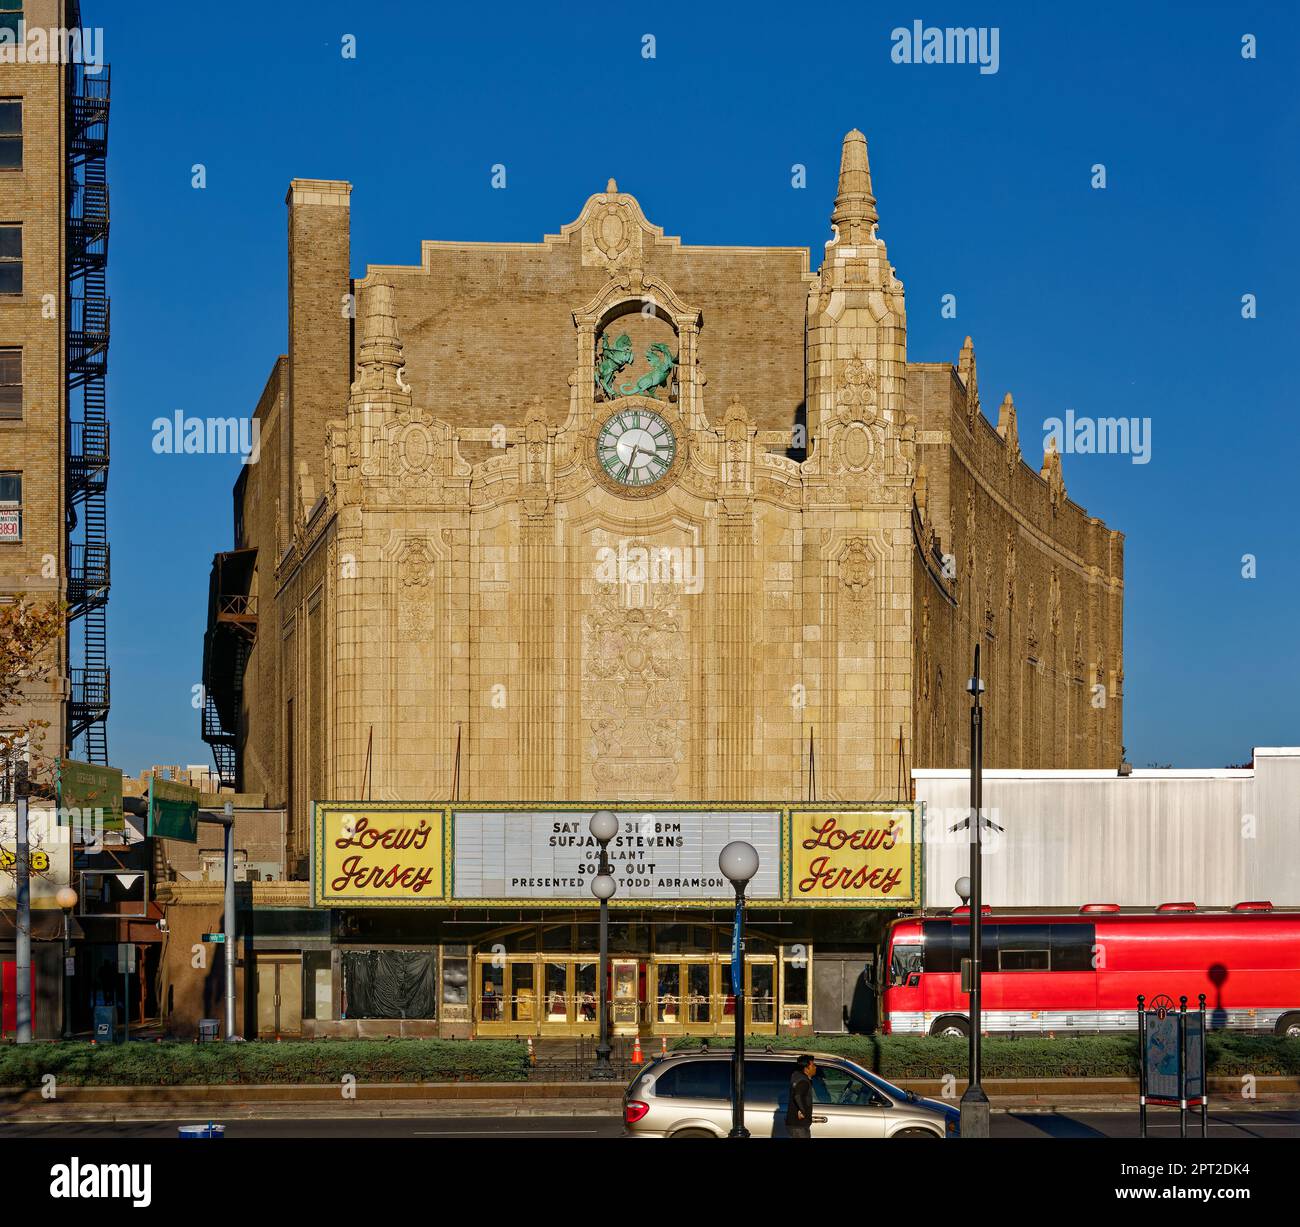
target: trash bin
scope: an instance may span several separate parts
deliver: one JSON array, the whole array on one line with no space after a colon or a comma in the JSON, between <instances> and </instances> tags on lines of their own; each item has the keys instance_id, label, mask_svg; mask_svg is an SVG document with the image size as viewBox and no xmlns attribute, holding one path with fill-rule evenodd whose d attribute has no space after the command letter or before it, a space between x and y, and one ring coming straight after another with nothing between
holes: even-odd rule
<instances>
[{"instance_id":1,"label":"trash bin","mask_svg":"<svg viewBox=\"0 0 1300 1227\"><path fill-rule=\"evenodd\" d=\"M116 1039L115 1016L115 1007L111 1005L95 1005L93 1009L93 1034L97 1043L114 1043Z\"/></svg>"},{"instance_id":2,"label":"trash bin","mask_svg":"<svg viewBox=\"0 0 1300 1227\"><path fill-rule=\"evenodd\" d=\"M218 1039L220 1024L218 1019L200 1019L198 1025L199 1039L200 1043L214 1042Z\"/></svg>"},{"instance_id":3,"label":"trash bin","mask_svg":"<svg viewBox=\"0 0 1300 1227\"><path fill-rule=\"evenodd\" d=\"M187 1125L178 1127L178 1136L180 1140L224 1139L225 1125L210 1122L204 1125Z\"/></svg>"}]
</instances>

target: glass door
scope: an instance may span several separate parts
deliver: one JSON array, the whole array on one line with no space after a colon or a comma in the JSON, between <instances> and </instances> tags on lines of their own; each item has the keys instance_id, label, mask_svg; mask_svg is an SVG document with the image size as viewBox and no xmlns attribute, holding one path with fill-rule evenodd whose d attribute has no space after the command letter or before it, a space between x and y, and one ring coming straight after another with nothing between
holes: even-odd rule
<instances>
[{"instance_id":1,"label":"glass door","mask_svg":"<svg viewBox=\"0 0 1300 1227\"><path fill-rule=\"evenodd\" d=\"M686 1010L683 996L684 972L682 964L676 961L668 962L656 961L653 966L654 982L653 1004L654 1008L653 1018L656 1032L675 1032L684 1028L686 1020Z\"/></svg>"},{"instance_id":2,"label":"glass door","mask_svg":"<svg viewBox=\"0 0 1300 1227\"><path fill-rule=\"evenodd\" d=\"M478 1031L485 1034L521 1034L538 1033L547 1003L541 998L541 989L545 976L532 956L503 960L498 956L484 955L475 960L474 1013Z\"/></svg>"},{"instance_id":3,"label":"glass door","mask_svg":"<svg viewBox=\"0 0 1300 1227\"><path fill-rule=\"evenodd\" d=\"M595 961L577 961L572 964L575 1008L575 1027L579 1034L596 1034L598 1030L598 1006L597 985L599 964Z\"/></svg>"},{"instance_id":4,"label":"glass door","mask_svg":"<svg viewBox=\"0 0 1300 1227\"><path fill-rule=\"evenodd\" d=\"M683 967L686 984L686 1022L691 1031L706 1034L712 1033L716 1021L712 977L712 960L698 960L685 963Z\"/></svg>"},{"instance_id":5,"label":"glass door","mask_svg":"<svg viewBox=\"0 0 1300 1227\"><path fill-rule=\"evenodd\" d=\"M776 1034L776 960L771 957L752 957L746 960L746 1028L748 1032Z\"/></svg>"}]
</instances>

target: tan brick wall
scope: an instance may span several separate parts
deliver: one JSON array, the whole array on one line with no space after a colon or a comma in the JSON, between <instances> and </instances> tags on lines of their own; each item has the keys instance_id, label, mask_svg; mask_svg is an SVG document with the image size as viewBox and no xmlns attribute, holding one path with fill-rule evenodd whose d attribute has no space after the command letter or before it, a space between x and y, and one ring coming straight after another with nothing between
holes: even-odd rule
<instances>
[{"instance_id":1,"label":"tan brick wall","mask_svg":"<svg viewBox=\"0 0 1300 1227\"><path fill-rule=\"evenodd\" d=\"M22 223L24 272L21 297L0 296L0 347L20 346L23 350L24 414L22 421L0 421L0 470L23 472L23 543L0 545L0 597L18 592L60 600L66 591L64 468L66 404L65 379L65 86L66 68L47 64L6 64L0 67L0 99L21 99L23 106L23 169L0 172L0 223ZM50 722L43 749L50 755L62 752L65 724L67 641L58 644L55 675L32 694L30 706L0 718L6 726L34 718ZM63 24L61 0L30 0L23 7L29 25L47 28Z\"/></svg>"},{"instance_id":2,"label":"tan brick wall","mask_svg":"<svg viewBox=\"0 0 1300 1227\"><path fill-rule=\"evenodd\" d=\"M985 761L989 767L1117 767L1121 758L1123 685L1122 645L1123 537L1062 495L1054 503L1048 481L1037 471L1042 436L1010 429L1010 412L1003 406L1006 439L981 412L969 413L964 380L948 363L910 366L907 397L920 421L920 462L925 468L926 516L954 570L954 605L931 577L917 587L915 652L929 676L918 674L917 767L955 767L969 762L969 703L954 700L970 676L974 643L980 641L986 686ZM928 595L928 643L921 631L923 609Z\"/></svg>"}]
</instances>

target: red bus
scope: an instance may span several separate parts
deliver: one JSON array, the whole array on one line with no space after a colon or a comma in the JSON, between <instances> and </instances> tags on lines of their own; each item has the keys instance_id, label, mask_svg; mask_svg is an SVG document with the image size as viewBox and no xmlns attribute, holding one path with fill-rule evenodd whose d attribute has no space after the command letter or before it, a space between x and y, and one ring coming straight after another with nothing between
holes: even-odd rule
<instances>
[{"instance_id":1,"label":"red bus","mask_svg":"<svg viewBox=\"0 0 1300 1227\"><path fill-rule=\"evenodd\" d=\"M1075 914L982 914L982 1029L995 1034L1090 1033L1134 1030L1139 993L1149 1001L1162 993L1176 1003L1186 994L1190 1010L1205 993L1208 1027L1300 1037L1300 911L1275 911L1270 903L1240 903L1229 911L1201 911L1192 904L1164 904L1147 914L1124 911L1112 904L1087 904ZM946 916L899 918L889 929L881 967L881 1029L885 1034L969 1035L969 995L961 991L961 960L970 955L969 909L961 908Z\"/></svg>"}]
</instances>

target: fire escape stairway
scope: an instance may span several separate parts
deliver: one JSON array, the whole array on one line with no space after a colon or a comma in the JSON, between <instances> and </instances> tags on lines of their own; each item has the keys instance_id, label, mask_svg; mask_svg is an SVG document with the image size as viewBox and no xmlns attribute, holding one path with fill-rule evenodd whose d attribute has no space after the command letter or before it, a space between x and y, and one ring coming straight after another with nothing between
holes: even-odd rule
<instances>
[{"instance_id":1,"label":"fire escape stairway","mask_svg":"<svg viewBox=\"0 0 1300 1227\"><path fill-rule=\"evenodd\" d=\"M106 275L110 221L107 163L110 75L107 65L98 74L87 74L82 66L73 66L72 83L67 237L68 263L67 307L68 442L66 466L67 594L70 622L81 622L80 651L74 650L75 635L69 630L70 653L76 661L69 669L70 692L67 716L67 741L70 749L81 736L80 756L91 763L107 764L107 718L110 702L110 676L107 658L106 608L111 580L106 503L109 450L106 383L111 318Z\"/></svg>"}]
</instances>

